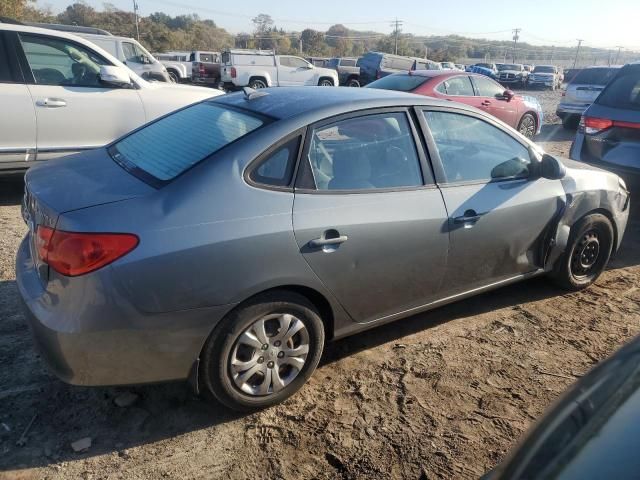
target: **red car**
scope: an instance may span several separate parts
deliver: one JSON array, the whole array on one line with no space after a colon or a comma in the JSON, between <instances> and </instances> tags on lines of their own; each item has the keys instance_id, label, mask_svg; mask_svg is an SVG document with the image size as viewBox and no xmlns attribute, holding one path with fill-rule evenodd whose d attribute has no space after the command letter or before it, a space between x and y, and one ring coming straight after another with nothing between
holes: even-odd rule
<instances>
[{"instance_id":1,"label":"red car","mask_svg":"<svg viewBox=\"0 0 640 480\"><path fill-rule=\"evenodd\" d=\"M486 76L465 72L455 71L418 70L390 75L368 84L365 88L373 88L403 91L463 103L480 109L496 117L517 130L526 137L531 138L540 133L543 117L542 108L535 97L517 95Z\"/></svg>"}]
</instances>

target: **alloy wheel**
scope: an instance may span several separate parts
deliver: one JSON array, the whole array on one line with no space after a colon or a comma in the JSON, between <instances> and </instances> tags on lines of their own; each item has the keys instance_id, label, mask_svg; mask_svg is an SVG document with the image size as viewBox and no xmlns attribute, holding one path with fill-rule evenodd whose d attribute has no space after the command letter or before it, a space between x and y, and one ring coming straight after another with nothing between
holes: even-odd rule
<instances>
[{"instance_id":1,"label":"alloy wheel","mask_svg":"<svg viewBox=\"0 0 640 480\"><path fill-rule=\"evenodd\" d=\"M535 135L535 131L536 127L535 120L529 115L527 115L521 120L519 128L519 132L528 138L533 138Z\"/></svg>"},{"instance_id":2,"label":"alloy wheel","mask_svg":"<svg viewBox=\"0 0 640 480\"><path fill-rule=\"evenodd\" d=\"M229 359L229 373L236 387L244 393L254 396L266 396L279 392L293 381L301 372L306 362L310 346L309 333L304 323L294 315L288 314L271 314L257 320L241 333L234 346Z\"/></svg>"}]
</instances>

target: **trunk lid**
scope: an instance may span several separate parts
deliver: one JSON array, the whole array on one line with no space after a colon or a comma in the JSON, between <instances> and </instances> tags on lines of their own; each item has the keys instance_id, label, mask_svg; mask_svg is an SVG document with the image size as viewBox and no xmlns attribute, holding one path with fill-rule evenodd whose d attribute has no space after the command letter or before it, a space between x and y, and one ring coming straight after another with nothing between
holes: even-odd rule
<instances>
[{"instance_id":1,"label":"trunk lid","mask_svg":"<svg viewBox=\"0 0 640 480\"><path fill-rule=\"evenodd\" d=\"M112 160L105 148L99 148L60 159L49 161L42 165L32 167L25 176L25 196L24 215L30 215L35 223L54 227L56 219L60 214L93 206L120 201L152 193L155 189L133 176Z\"/></svg>"}]
</instances>

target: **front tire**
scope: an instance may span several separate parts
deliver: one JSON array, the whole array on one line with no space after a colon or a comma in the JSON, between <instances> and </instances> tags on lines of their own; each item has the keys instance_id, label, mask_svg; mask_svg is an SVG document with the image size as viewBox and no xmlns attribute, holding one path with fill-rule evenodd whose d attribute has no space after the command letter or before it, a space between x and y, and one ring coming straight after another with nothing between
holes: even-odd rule
<instances>
[{"instance_id":1,"label":"front tire","mask_svg":"<svg viewBox=\"0 0 640 480\"><path fill-rule=\"evenodd\" d=\"M322 87L330 87L334 86L333 80L324 78L319 81L318 85Z\"/></svg>"},{"instance_id":2,"label":"front tire","mask_svg":"<svg viewBox=\"0 0 640 480\"><path fill-rule=\"evenodd\" d=\"M361 86L359 80L356 78L353 78L349 79L346 86L349 87L358 88Z\"/></svg>"},{"instance_id":3,"label":"front tire","mask_svg":"<svg viewBox=\"0 0 640 480\"><path fill-rule=\"evenodd\" d=\"M606 268L613 249L614 234L612 222L605 216L601 214L589 214L572 226L566 250L558 261L552 275L556 284L565 289L574 291L581 290L593 284Z\"/></svg>"},{"instance_id":4,"label":"front tire","mask_svg":"<svg viewBox=\"0 0 640 480\"><path fill-rule=\"evenodd\" d=\"M245 411L266 408L281 402L299 390L313 373L321 357L325 339L323 323L316 308L304 297L293 292L275 291L260 295L225 317L206 342L201 359L201 381L206 390L223 404L234 410Z\"/></svg>"},{"instance_id":5,"label":"front tire","mask_svg":"<svg viewBox=\"0 0 640 480\"><path fill-rule=\"evenodd\" d=\"M168 70L168 75L172 83L178 83L180 82L180 78L176 72L172 70Z\"/></svg>"}]
</instances>

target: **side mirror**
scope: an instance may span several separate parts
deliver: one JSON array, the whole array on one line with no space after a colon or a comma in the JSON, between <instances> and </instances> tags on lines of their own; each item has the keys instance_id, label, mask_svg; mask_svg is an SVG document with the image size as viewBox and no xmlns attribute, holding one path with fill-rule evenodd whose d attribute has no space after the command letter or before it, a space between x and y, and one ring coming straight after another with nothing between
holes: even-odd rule
<instances>
[{"instance_id":1,"label":"side mirror","mask_svg":"<svg viewBox=\"0 0 640 480\"><path fill-rule=\"evenodd\" d=\"M513 98L515 95L516 94L512 91L508 89L503 92L503 98L508 102L510 102Z\"/></svg>"},{"instance_id":2,"label":"side mirror","mask_svg":"<svg viewBox=\"0 0 640 480\"><path fill-rule=\"evenodd\" d=\"M101 82L112 87L123 88L127 88L131 86L131 79L129 73L125 67L106 65L100 67L99 77Z\"/></svg>"},{"instance_id":3,"label":"side mirror","mask_svg":"<svg viewBox=\"0 0 640 480\"><path fill-rule=\"evenodd\" d=\"M559 180L563 178L566 174L566 167L561 161L554 157L548 154L544 154L541 160L540 165L540 177L551 180Z\"/></svg>"},{"instance_id":4,"label":"side mirror","mask_svg":"<svg viewBox=\"0 0 640 480\"><path fill-rule=\"evenodd\" d=\"M313 69L314 67L314 65L310 63L308 64L307 65L307 69Z\"/></svg>"}]
</instances>

